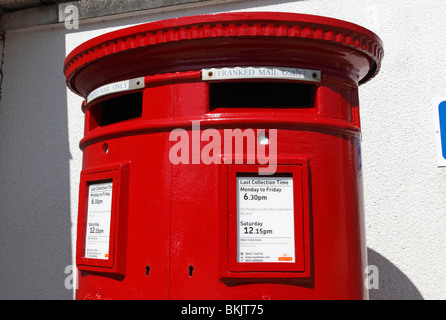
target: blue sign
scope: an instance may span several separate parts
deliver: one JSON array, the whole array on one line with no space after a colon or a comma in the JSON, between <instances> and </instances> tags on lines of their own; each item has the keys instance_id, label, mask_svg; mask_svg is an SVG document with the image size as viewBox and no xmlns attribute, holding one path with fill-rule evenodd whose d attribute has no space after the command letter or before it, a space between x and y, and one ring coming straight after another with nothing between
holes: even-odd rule
<instances>
[{"instance_id":1,"label":"blue sign","mask_svg":"<svg viewBox=\"0 0 446 320\"><path fill-rule=\"evenodd\" d=\"M437 141L437 162L438 166L446 166L446 98L441 99L434 99L434 114L436 131Z\"/></svg>"},{"instance_id":2,"label":"blue sign","mask_svg":"<svg viewBox=\"0 0 446 320\"><path fill-rule=\"evenodd\" d=\"M439 111L438 110L439 116L440 129L440 133L442 144L442 155L446 160L446 101L444 101L440 103L438 107Z\"/></svg>"}]
</instances>

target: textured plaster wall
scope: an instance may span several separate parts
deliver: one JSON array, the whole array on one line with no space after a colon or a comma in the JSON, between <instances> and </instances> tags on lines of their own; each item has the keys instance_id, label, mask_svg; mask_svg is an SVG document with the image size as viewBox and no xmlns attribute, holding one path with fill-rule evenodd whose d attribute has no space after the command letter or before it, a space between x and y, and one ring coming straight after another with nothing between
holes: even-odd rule
<instances>
[{"instance_id":1,"label":"textured plaster wall","mask_svg":"<svg viewBox=\"0 0 446 320\"><path fill-rule=\"evenodd\" d=\"M60 64L65 56L64 40L66 31L49 29L47 30L7 33L4 54L3 77L0 106L0 299L71 299L72 294L64 287L65 267L71 264L71 233L70 200L72 196L70 182L70 164L71 158L68 132L67 103L66 90Z\"/></svg>"},{"instance_id":2,"label":"textured plaster wall","mask_svg":"<svg viewBox=\"0 0 446 320\"><path fill-rule=\"evenodd\" d=\"M71 298L71 291L64 289L64 267L72 263L76 233L77 196L81 158L78 143L83 133L83 115L80 109L81 98L65 89L62 71L63 59L73 48L92 37L120 28L140 23L180 16L229 11L283 11L314 14L343 19L369 28L383 38L385 55L380 75L360 88L366 230L369 264L377 266L379 271L379 289L370 290L370 299L445 299L446 271L446 168L437 168L435 138L431 99L436 96L446 96L446 60L443 53L446 48L446 2L442 0L415 1L353 0L261 1L252 0L204 4L190 8L124 16L90 22L81 21L79 30L65 30L62 26L10 32L6 36L4 76L0 106L0 232L0 298Z\"/></svg>"}]
</instances>

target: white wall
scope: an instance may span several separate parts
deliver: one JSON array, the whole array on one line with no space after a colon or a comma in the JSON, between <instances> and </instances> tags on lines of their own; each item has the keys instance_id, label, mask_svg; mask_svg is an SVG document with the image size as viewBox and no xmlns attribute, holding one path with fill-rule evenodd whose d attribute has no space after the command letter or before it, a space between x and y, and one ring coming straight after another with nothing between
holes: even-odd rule
<instances>
[{"instance_id":1,"label":"white wall","mask_svg":"<svg viewBox=\"0 0 446 320\"><path fill-rule=\"evenodd\" d=\"M67 30L62 26L11 31L6 34L4 77L0 107L0 258L0 298L62 299L71 298L71 292L64 287L64 267L69 265L74 254L77 208L77 196L81 158L78 143L83 133L83 115L80 109L81 98L66 90L62 70L64 57L76 46L93 37L126 26L172 17L228 11L284 11L322 15L350 21L371 29L384 40L385 55L381 71L376 78L360 88L361 115L363 136L362 143L367 242L369 263L379 268L379 289L370 291L370 299L445 299L446 271L446 168L437 168L435 138L431 99L436 96L446 96L446 60L444 56L446 28L446 0L415 1L355 0L253 1L224 2L215 5L205 4L186 9L129 16L92 22L81 21L79 30Z\"/></svg>"}]
</instances>

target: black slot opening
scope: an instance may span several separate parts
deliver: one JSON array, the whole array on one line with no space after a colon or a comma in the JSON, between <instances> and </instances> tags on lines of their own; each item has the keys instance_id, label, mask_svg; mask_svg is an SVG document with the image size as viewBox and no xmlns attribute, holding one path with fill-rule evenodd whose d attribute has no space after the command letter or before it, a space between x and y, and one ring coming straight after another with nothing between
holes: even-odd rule
<instances>
[{"instance_id":1,"label":"black slot opening","mask_svg":"<svg viewBox=\"0 0 446 320\"><path fill-rule=\"evenodd\" d=\"M119 96L99 103L92 108L91 112L96 121L99 126L103 126L112 124L131 119L137 118L142 116L142 92L133 93Z\"/></svg>"},{"instance_id":2,"label":"black slot opening","mask_svg":"<svg viewBox=\"0 0 446 320\"><path fill-rule=\"evenodd\" d=\"M280 108L309 108L313 107L315 91L315 86L311 84L283 82L223 82L219 83L210 83L210 110L222 107L233 107Z\"/></svg>"}]
</instances>

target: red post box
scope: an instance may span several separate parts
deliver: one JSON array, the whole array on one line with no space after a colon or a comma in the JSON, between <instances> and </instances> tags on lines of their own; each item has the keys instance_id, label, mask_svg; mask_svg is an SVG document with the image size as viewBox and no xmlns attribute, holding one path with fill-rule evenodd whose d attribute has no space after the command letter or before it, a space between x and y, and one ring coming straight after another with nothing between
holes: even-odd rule
<instances>
[{"instance_id":1,"label":"red post box","mask_svg":"<svg viewBox=\"0 0 446 320\"><path fill-rule=\"evenodd\" d=\"M366 251L364 234L358 86L377 74L383 54L382 43L375 34L357 25L335 19L301 14L250 12L196 16L148 23L105 34L81 44L67 56L64 67L68 87L84 98L85 134L80 144L83 154L80 187L76 260L79 274L76 299L367 299L363 273L366 266Z\"/></svg>"}]
</instances>

